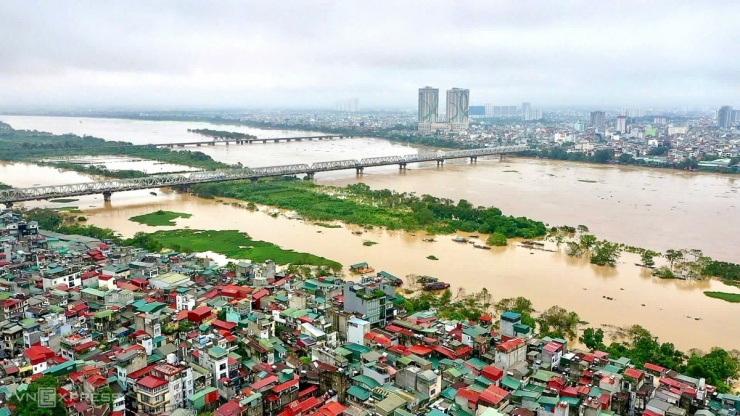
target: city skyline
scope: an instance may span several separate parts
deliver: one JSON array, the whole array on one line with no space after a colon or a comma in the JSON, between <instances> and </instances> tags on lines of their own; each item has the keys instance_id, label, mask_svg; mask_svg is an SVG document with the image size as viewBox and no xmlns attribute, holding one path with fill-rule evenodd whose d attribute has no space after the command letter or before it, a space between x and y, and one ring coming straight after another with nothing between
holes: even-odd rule
<instances>
[{"instance_id":1,"label":"city skyline","mask_svg":"<svg viewBox=\"0 0 740 416\"><path fill-rule=\"evenodd\" d=\"M82 1L52 3L8 2L0 21L0 31L9 42L2 43L4 58L0 66L0 107L41 106L215 108L333 108L338 100L358 96L364 108L413 109L412 93L421 85L464 85L475 92L475 104L537 102L538 107L584 105L595 107L738 106L731 101L740 94L740 84L731 81L740 70L740 61L728 54L740 30L731 25L712 24L740 9L739 3L622 2L618 4L542 3L469 2L450 9L448 2L424 2L424 19L418 19L419 3L381 3L368 7L347 3L317 5L300 2L213 5L199 2L166 3L164 7L128 2L99 3Z\"/></svg>"}]
</instances>

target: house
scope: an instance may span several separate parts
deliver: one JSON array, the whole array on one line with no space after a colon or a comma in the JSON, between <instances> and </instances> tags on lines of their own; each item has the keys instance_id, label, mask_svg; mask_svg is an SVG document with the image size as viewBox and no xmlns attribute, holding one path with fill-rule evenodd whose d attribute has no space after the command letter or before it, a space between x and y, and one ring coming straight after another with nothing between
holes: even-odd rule
<instances>
[{"instance_id":1,"label":"house","mask_svg":"<svg viewBox=\"0 0 740 416\"><path fill-rule=\"evenodd\" d=\"M509 340L498 344L495 349L494 362L497 367L507 372L514 364L521 362L525 362L527 357L527 346L523 339L519 338L513 338Z\"/></svg>"},{"instance_id":2,"label":"house","mask_svg":"<svg viewBox=\"0 0 740 416\"><path fill-rule=\"evenodd\" d=\"M48 367L48 361L56 355L54 351L44 346L37 345L29 348L24 351L24 354L28 359L32 367L33 374L38 374L44 372Z\"/></svg>"}]
</instances>

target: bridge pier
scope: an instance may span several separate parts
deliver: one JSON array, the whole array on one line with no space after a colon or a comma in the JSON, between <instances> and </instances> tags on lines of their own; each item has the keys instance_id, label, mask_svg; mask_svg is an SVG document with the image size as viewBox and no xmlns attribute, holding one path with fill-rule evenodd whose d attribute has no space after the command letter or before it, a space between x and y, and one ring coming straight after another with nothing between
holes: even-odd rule
<instances>
[{"instance_id":1,"label":"bridge pier","mask_svg":"<svg viewBox=\"0 0 740 416\"><path fill-rule=\"evenodd\" d=\"M307 172L306 175L306 179L313 180L315 176L315 172Z\"/></svg>"},{"instance_id":2,"label":"bridge pier","mask_svg":"<svg viewBox=\"0 0 740 416\"><path fill-rule=\"evenodd\" d=\"M258 178L256 177L250 177L249 180L254 183L255 182L259 181L258 180Z\"/></svg>"},{"instance_id":3,"label":"bridge pier","mask_svg":"<svg viewBox=\"0 0 740 416\"><path fill-rule=\"evenodd\" d=\"M499 160L502 161L504 160L504 155L505 154L501 153L499 155Z\"/></svg>"},{"instance_id":4,"label":"bridge pier","mask_svg":"<svg viewBox=\"0 0 740 416\"><path fill-rule=\"evenodd\" d=\"M208 143L209 146L215 146L215 141L213 142ZM228 146L228 141L226 143Z\"/></svg>"},{"instance_id":5,"label":"bridge pier","mask_svg":"<svg viewBox=\"0 0 740 416\"><path fill-rule=\"evenodd\" d=\"M111 201L112 193L111 191L104 191L103 194L103 198L105 202L109 202Z\"/></svg>"},{"instance_id":6,"label":"bridge pier","mask_svg":"<svg viewBox=\"0 0 740 416\"><path fill-rule=\"evenodd\" d=\"M407 163L399 163L399 170L406 170L407 168Z\"/></svg>"},{"instance_id":7,"label":"bridge pier","mask_svg":"<svg viewBox=\"0 0 740 416\"><path fill-rule=\"evenodd\" d=\"M477 163L477 156L471 156L470 159L470 163Z\"/></svg>"},{"instance_id":8,"label":"bridge pier","mask_svg":"<svg viewBox=\"0 0 740 416\"><path fill-rule=\"evenodd\" d=\"M12 209L13 205L13 202L5 202L4 204L7 210L8 209Z\"/></svg>"},{"instance_id":9,"label":"bridge pier","mask_svg":"<svg viewBox=\"0 0 740 416\"><path fill-rule=\"evenodd\" d=\"M364 167L357 167L356 170L356 174L358 175L362 175L364 171Z\"/></svg>"},{"instance_id":10,"label":"bridge pier","mask_svg":"<svg viewBox=\"0 0 740 416\"><path fill-rule=\"evenodd\" d=\"M444 164L444 159L437 159L436 162L436 166L439 167L443 166Z\"/></svg>"},{"instance_id":11,"label":"bridge pier","mask_svg":"<svg viewBox=\"0 0 740 416\"><path fill-rule=\"evenodd\" d=\"M274 144L275 143L278 143L279 141L279 139L273 139Z\"/></svg>"},{"instance_id":12,"label":"bridge pier","mask_svg":"<svg viewBox=\"0 0 740 416\"><path fill-rule=\"evenodd\" d=\"M261 141L265 144L267 143L267 140L265 140Z\"/></svg>"}]
</instances>

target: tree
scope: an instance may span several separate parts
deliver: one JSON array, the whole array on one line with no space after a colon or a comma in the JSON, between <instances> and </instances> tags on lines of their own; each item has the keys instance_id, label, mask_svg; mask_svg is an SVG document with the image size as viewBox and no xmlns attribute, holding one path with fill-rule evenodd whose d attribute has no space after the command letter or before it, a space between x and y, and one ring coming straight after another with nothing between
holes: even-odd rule
<instances>
[{"instance_id":1,"label":"tree","mask_svg":"<svg viewBox=\"0 0 740 416\"><path fill-rule=\"evenodd\" d=\"M679 250L676 250L670 249L668 250L667 250L664 256L668 260L670 269L673 270L675 262L683 258L683 252Z\"/></svg>"},{"instance_id":2,"label":"tree","mask_svg":"<svg viewBox=\"0 0 740 416\"><path fill-rule=\"evenodd\" d=\"M655 256L659 255L659 253L649 250L645 250L640 253L642 265L646 267L652 267L656 264L655 263L653 259Z\"/></svg>"},{"instance_id":3,"label":"tree","mask_svg":"<svg viewBox=\"0 0 740 416\"><path fill-rule=\"evenodd\" d=\"M589 349L594 350L601 350L606 348L603 343L604 333L601 328L596 329L590 328L586 328L583 333L582 337L579 337L579 341L586 345Z\"/></svg>"},{"instance_id":4,"label":"tree","mask_svg":"<svg viewBox=\"0 0 740 416\"><path fill-rule=\"evenodd\" d=\"M577 329L581 320L577 313L569 311L559 306L553 306L541 314L536 320L540 327L540 331L543 335L555 337L560 337L567 338L571 340L576 338Z\"/></svg>"},{"instance_id":5,"label":"tree","mask_svg":"<svg viewBox=\"0 0 740 416\"><path fill-rule=\"evenodd\" d=\"M720 348L715 348L709 353L702 356L697 354L693 354L689 357L685 373L690 376L700 378L705 378L707 383L716 386L720 392L730 392L732 387L729 380L737 377L740 370L740 365L737 359L733 357L726 351Z\"/></svg>"},{"instance_id":6,"label":"tree","mask_svg":"<svg viewBox=\"0 0 740 416\"><path fill-rule=\"evenodd\" d=\"M16 410L12 414L20 416L66 416L67 410L60 396L56 394L56 390L59 386L56 378L48 375L39 378L30 383L26 390L10 398L9 402L16 406ZM53 407L39 407L39 401L51 399L51 397L46 395L48 391L55 400Z\"/></svg>"},{"instance_id":7,"label":"tree","mask_svg":"<svg viewBox=\"0 0 740 416\"><path fill-rule=\"evenodd\" d=\"M506 246L507 244L507 240L506 236L500 233L496 232L492 234L491 234L486 241L488 245L495 246Z\"/></svg>"},{"instance_id":8,"label":"tree","mask_svg":"<svg viewBox=\"0 0 740 416\"><path fill-rule=\"evenodd\" d=\"M575 242L571 241L570 241L566 243L567 247L566 253L568 256L579 257L583 255L584 254L584 250L581 245Z\"/></svg>"},{"instance_id":9,"label":"tree","mask_svg":"<svg viewBox=\"0 0 740 416\"><path fill-rule=\"evenodd\" d=\"M619 245L606 241L601 241L595 245L590 261L593 264L605 266L615 267L617 261L621 254Z\"/></svg>"},{"instance_id":10,"label":"tree","mask_svg":"<svg viewBox=\"0 0 740 416\"><path fill-rule=\"evenodd\" d=\"M577 231L581 233L585 233L589 232L589 228L587 226L583 225L578 225L577 227Z\"/></svg>"},{"instance_id":11,"label":"tree","mask_svg":"<svg viewBox=\"0 0 740 416\"><path fill-rule=\"evenodd\" d=\"M582 248L582 249L587 251L592 249L596 244L598 242L597 238L593 235L587 234L585 234L580 236L580 244Z\"/></svg>"}]
</instances>

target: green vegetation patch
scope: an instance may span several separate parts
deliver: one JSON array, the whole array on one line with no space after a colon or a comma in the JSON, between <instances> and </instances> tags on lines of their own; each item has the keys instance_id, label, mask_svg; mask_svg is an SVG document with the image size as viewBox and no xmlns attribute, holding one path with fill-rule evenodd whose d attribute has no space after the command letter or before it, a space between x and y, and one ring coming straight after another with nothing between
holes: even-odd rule
<instances>
[{"instance_id":1,"label":"green vegetation patch","mask_svg":"<svg viewBox=\"0 0 740 416\"><path fill-rule=\"evenodd\" d=\"M0 183L0 190L7 189L11 189L12 187L8 185L1 182Z\"/></svg>"},{"instance_id":2,"label":"green vegetation patch","mask_svg":"<svg viewBox=\"0 0 740 416\"><path fill-rule=\"evenodd\" d=\"M522 217L505 216L497 207L477 207L465 200L454 201L429 195L418 196L412 193L400 193L385 189L375 190L364 184L354 184L341 187L322 186L314 183L286 177L273 180L261 180L257 182L237 181L226 183L195 184L193 191L196 195L207 198L228 197L295 211L303 218L314 221L340 221L365 227L378 226L409 231L424 230L432 234L449 234L458 231L488 233L498 232L509 238L517 237L530 238L544 236L547 230L543 223Z\"/></svg>"},{"instance_id":3,"label":"green vegetation patch","mask_svg":"<svg viewBox=\"0 0 740 416\"><path fill-rule=\"evenodd\" d=\"M198 252L213 251L234 259L249 259L256 262L263 262L269 259L279 264L300 264L318 266L327 266L335 270L341 270L341 264L316 255L283 249L273 243L251 239L247 234L234 230L214 231L210 230L206 231L200 230L183 229L177 230L158 231L147 235L150 239L165 248L186 252Z\"/></svg>"},{"instance_id":4,"label":"green vegetation patch","mask_svg":"<svg viewBox=\"0 0 740 416\"><path fill-rule=\"evenodd\" d=\"M73 198L60 198L58 199L53 199L49 200L49 202L54 203L69 203L79 201L79 199Z\"/></svg>"},{"instance_id":5,"label":"green vegetation patch","mask_svg":"<svg viewBox=\"0 0 740 416\"><path fill-rule=\"evenodd\" d=\"M365 246L372 246L378 244L377 242L371 241L367 240L369 241L364 241L363 244Z\"/></svg>"},{"instance_id":6,"label":"green vegetation patch","mask_svg":"<svg viewBox=\"0 0 740 416\"><path fill-rule=\"evenodd\" d=\"M439 260L439 258L437 258L437 257L433 255L430 255L426 257L427 259L432 260Z\"/></svg>"},{"instance_id":7,"label":"green vegetation patch","mask_svg":"<svg viewBox=\"0 0 740 416\"><path fill-rule=\"evenodd\" d=\"M594 180L582 179L578 179L579 182L588 183L596 183L599 181Z\"/></svg>"},{"instance_id":8,"label":"green vegetation patch","mask_svg":"<svg viewBox=\"0 0 740 416\"><path fill-rule=\"evenodd\" d=\"M507 173L517 173L520 171L516 170L505 170L502 172Z\"/></svg>"},{"instance_id":9,"label":"green vegetation patch","mask_svg":"<svg viewBox=\"0 0 740 416\"><path fill-rule=\"evenodd\" d=\"M189 218L193 215L191 214L160 210L155 212L129 218L128 220L150 226L174 226L177 224L173 221L178 218Z\"/></svg>"},{"instance_id":10,"label":"green vegetation patch","mask_svg":"<svg viewBox=\"0 0 740 416\"><path fill-rule=\"evenodd\" d=\"M78 213L83 212L76 206L67 206L63 207L58 207L53 209L60 211L64 211L72 213Z\"/></svg>"},{"instance_id":11,"label":"green vegetation patch","mask_svg":"<svg viewBox=\"0 0 740 416\"><path fill-rule=\"evenodd\" d=\"M733 303L740 303L740 294L723 292L709 291L702 292L707 296L718 299Z\"/></svg>"}]
</instances>

